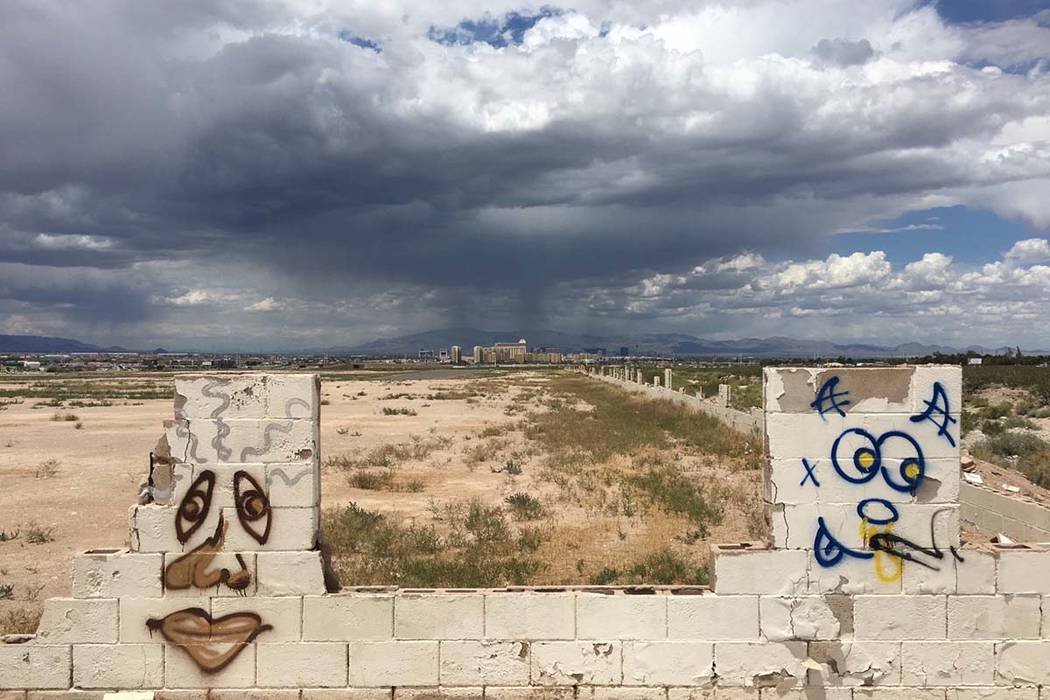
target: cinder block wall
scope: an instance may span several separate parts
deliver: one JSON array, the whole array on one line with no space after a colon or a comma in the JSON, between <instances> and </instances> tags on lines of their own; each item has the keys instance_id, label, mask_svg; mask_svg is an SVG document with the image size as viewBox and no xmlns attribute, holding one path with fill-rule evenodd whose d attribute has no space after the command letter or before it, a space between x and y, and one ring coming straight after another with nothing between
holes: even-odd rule
<instances>
[{"instance_id":1,"label":"cinder block wall","mask_svg":"<svg viewBox=\"0 0 1050 700\"><path fill-rule=\"evenodd\" d=\"M74 560L74 598L49 601L37 636L0 645L0 700L99 698L107 691L140 689L169 700L205 698L335 700L454 698L525 700L877 699L1034 700L1050 698L1050 551L1036 544L981 549L957 544L958 434L957 414L960 376L957 368L906 368L896 371L841 369L768 370L765 391L770 456L766 495L774 542L716 546L713 588L590 588L428 591L379 589L325 593L316 542L318 496L317 379L284 375L212 377L178 381L175 417L153 475L154 502L131 508L131 549L84 553Z\"/></svg>"}]
</instances>

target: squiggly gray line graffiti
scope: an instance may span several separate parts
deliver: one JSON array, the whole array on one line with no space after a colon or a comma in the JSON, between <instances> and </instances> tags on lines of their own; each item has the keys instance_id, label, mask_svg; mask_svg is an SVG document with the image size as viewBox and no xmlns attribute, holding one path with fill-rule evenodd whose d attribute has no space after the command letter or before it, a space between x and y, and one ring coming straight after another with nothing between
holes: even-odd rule
<instances>
[{"instance_id":1,"label":"squiggly gray line graffiti","mask_svg":"<svg viewBox=\"0 0 1050 700\"><path fill-rule=\"evenodd\" d=\"M286 403L284 407L284 413L286 418L294 418L291 412L291 408L296 405L300 405L307 410L307 418L310 414L310 404L301 398L291 398Z\"/></svg>"},{"instance_id":2,"label":"squiggly gray line graffiti","mask_svg":"<svg viewBox=\"0 0 1050 700\"><path fill-rule=\"evenodd\" d=\"M312 472L312 468L307 467L302 469L298 475L293 478L289 477L283 468L278 468L267 471L266 481L269 488L276 481L275 477L279 476L286 487L292 487Z\"/></svg>"},{"instance_id":3,"label":"squiggly gray line graffiti","mask_svg":"<svg viewBox=\"0 0 1050 700\"><path fill-rule=\"evenodd\" d=\"M219 461L228 461L232 453L231 449L224 444L224 439L230 435L230 427L222 420L221 416L228 408L231 402L230 393L214 391L217 387L228 385L228 380L222 379L216 379L206 384L201 390L201 394L206 397L219 399L221 403L211 412L210 417L215 420L217 429L215 437L211 440L211 446L215 451Z\"/></svg>"},{"instance_id":4,"label":"squiggly gray line graffiti","mask_svg":"<svg viewBox=\"0 0 1050 700\"><path fill-rule=\"evenodd\" d=\"M187 446L183 456L183 462L188 462L191 457L197 464L204 464L207 460L197 455L198 443L198 439L187 426L176 425L176 436L182 438L187 438Z\"/></svg>"},{"instance_id":5,"label":"squiggly gray line graffiti","mask_svg":"<svg viewBox=\"0 0 1050 700\"><path fill-rule=\"evenodd\" d=\"M271 432L275 431L287 434L292 430L294 425L290 424L283 426L277 423L269 423L264 430L264 442L263 447L259 448L253 447L246 447L242 449L240 457L240 462L245 462L249 456L259 456L265 454L271 449L272 443Z\"/></svg>"}]
</instances>

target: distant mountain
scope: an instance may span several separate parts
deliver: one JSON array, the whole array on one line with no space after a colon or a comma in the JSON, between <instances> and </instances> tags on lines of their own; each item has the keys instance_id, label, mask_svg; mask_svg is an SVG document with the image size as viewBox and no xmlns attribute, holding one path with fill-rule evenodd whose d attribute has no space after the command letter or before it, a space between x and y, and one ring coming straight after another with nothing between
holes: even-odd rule
<instances>
[{"instance_id":1,"label":"distant mountain","mask_svg":"<svg viewBox=\"0 0 1050 700\"><path fill-rule=\"evenodd\" d=\"M354 347L331 347L324 351L333 354L349 354L371 356L415 356L419 350L447 349L453 345L462 346L464 355L470 355L474 345L488 346L498 342L514 342L523 337L530 347L550 347L565 352L579 352L587 349L602 348L609 354L617 355L623 347L632 355L691 357L802 358L832 358L842 356L854 358L883 358L924 356L937 353L948 354L959 353L960 349L939 345L927 345L913 342L889 347L870 344L852 343L840 344L818 340L802 340L784 337L713 340L675 333L606 336L567 333L545 329L521 329L514 331L495 331L464 327L451 327L385 339L379 339ZM971 345L965 350L985 354L1003 354L1012 350L1007 347L991 349Z\"/></svg>"},{"instance_id":2,"label":"distant mountain","mask_svg":"<svg viewBox=\"0 0 1050 700\"><path fill-rule=\"evenodd\" d=\"M0 352L21 353L79 353L102 352L125 352L125 348L115 347L105 348L73 339L43 336L21 335L0 335Z\"/></svg>"}]
</instances>

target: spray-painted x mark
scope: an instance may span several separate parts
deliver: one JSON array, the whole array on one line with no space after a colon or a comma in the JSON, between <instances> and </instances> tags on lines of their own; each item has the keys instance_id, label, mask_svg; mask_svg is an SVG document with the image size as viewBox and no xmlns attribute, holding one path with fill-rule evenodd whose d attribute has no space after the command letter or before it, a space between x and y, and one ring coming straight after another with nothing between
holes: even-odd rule
<instances>
[{"instance_id":1,"label":"spray-painted x mark","mask_svg":"<svg viewBox=\"0 0 1050 700\"><path fill-rule=\"evenodd\" d=\"M802 463L806 473L800 483L800 486L804 486L810 479L818 489L820 484L815 474L815 468L820 461L815 461L813 465L809 464L806 458L802 458Z\"/></svg>"}]
</instances>

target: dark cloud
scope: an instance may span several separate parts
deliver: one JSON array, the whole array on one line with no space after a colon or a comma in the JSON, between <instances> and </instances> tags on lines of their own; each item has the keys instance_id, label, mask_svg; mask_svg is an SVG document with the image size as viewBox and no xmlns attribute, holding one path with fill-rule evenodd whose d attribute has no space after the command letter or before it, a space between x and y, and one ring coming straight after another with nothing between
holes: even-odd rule
<instances>
[{"instance_id":1,"label":"dark cloud","mask_svg":"<svg viewBox=\"0 0 1050 700\"><path fill-rule=\"evenodd\" d=\"M306 339L367 336L416 324L510 319L533 326L566 321L565 308L593 309L593 317L642 317L674 323L703 306L703 295L630 309L633 286L655 274L683 274L709 260L750 249L773 255L806 254L828 235L931 202L986 201L1037 223L1050 220L1046 205L1003 189L1050 177L1037 153L1039 134L1023 129L1050 110L1047 74L1000 74L955 60L985 50L991 26L962 30L942 24L935 11L895 0L857 14L778 18L775 6L756 2L719 15L681 3L654 3L647 22L636 5L586 4L577 12L548 7L405 4L395 12L369 5L349 11L287 2L114 2L90 8L76 2L9 2L0 13L0 157L0 264L12 264L43 281L60 280L49 292L20 272L0 288L20 318L35 308L47 328L97 334L97 321L118 338L204 337L234 327L257 339L280 317L281 327ZM690 280L682 289L716 290L732 284L740 272L727 271ZM751 27L745 49L720 43L736 22ZM1040 25L1011 19L1010 31L1035 41ZM772 20L798 24L789 44Z\"/></svg>"}]
</instances>

